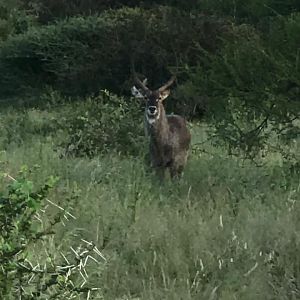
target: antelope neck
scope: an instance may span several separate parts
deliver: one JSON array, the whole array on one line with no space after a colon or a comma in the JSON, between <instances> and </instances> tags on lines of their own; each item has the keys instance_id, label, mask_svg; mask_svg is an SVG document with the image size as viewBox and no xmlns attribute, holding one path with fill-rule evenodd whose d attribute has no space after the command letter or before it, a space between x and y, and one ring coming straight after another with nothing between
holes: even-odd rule
<instances>
[{"instance_id":1,"label":"antelope neck","mask_svg":"<svg viewBox=\"0 0 300 300\"><path fill-rule=\"evenodd\" d=\"M161 104L159 109L160 113L159 117L152 125L148 124L148 130L150 134L151 139L156 143L161 143L159 144L166 142L166 139L168 139L169 126L164 108L162 104Z\"/></svg>"}]
</instances>

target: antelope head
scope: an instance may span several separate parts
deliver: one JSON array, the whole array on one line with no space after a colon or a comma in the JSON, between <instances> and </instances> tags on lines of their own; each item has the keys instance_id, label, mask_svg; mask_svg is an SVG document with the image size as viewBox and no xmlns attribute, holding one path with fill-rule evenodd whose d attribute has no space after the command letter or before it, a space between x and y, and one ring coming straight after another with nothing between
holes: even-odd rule
<instances>
[{"instance_id":1,"label":"antelope head","mask_svg":"<svg viewBox=\"0 0 300 300\"><path fill-rule=\"evenodd\" d=\"M156 90L151 90L146 86L147 80L146 78L143 82L134 74L134 78L135 86L132 87L131 91L134 96L139 99L144 99L146 104L145 112L147 121L151 126L154 123L160 118L161 114L164 110L162 102L170 95L170 87L174 82L176 78L175 76L172 76L171 79L162 86Z\"/></svg>"}]
</instances>

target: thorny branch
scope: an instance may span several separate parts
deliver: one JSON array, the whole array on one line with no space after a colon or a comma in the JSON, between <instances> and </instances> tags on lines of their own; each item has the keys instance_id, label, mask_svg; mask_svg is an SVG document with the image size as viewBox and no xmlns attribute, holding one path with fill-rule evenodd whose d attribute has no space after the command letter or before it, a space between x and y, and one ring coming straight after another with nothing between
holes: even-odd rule
<instances>
[{"instance_id":1,"label":"thorny branch","mask_svg":"<svg viewBox=\"0 0 300 300\"><path fill-rule=\"evenodd\" d=\"M76 251L73 247L70 247L71 252L74 254L73 259L73 263L70 262L63 253L61 254L65 262L64 264L49 268L45 267L41 268L39 264L35 266L28 260L18 263L19 271L23 273L28 273L29 279L27 284L33 284L41 280L41 278L46 276L50 278L43 283L36 292L32 292L31 296L35 298L39 296L53 286L66 287L70 295L81 293L85 293L90 294L90 292L98 290L98 288L86 286L88 279L88 274L86 268L88 261L91 260L99 264L101 263L99 258L105 262L105 258L95 245L91 242L86 241L82 239L81 241L84 242L84 246L80 246ZM74 283L72 279L79 276L81 277L79 285ZM22 289L21 285L19 289Z\"/></svg>"},{"instance_id":2,"label":"thorny branch","mask_svg":"<svg viewBox=\"0 0 300 300\"><path fill-rule=\"evenodd\" d=\"M2 266L2 270L6 277L16 278L15 292L19 299L36 299L40 297L44 297L46 292L48 299L72 299L77 295L84 293L89 300L91 293L100 289L94 287L88 286L88 276L87 264L91 261L99 265L106 262L105 258L94 243L81 239L81 244L76 250L70 246L70 252L66 255L62 253L63 263L58 264L51 261L50 265L46 263L41 267L40 263L35 264L23 255L18 256L27 248L29 244L38 240L43 240L44 235L50 235L54 233L53 228L61 220L61 216L52 221L47 228L35 233L30 236L26 242L21 244L10 251L6 251L4 259L1 263L7 266L5 270ZM50 200L46 199L48 203L59 209L64 217L67 216L75 219L75 217L64 209ZM39 214L45 213L46 208L37 212L28 214L25 219L25 223L28 218L36 217L37 221L43 222ZM12 176L5 174L3 175L10 180L17 181ZM46 248L45 250L49 259L50 258Z\"/></svg>"}]
</instances>

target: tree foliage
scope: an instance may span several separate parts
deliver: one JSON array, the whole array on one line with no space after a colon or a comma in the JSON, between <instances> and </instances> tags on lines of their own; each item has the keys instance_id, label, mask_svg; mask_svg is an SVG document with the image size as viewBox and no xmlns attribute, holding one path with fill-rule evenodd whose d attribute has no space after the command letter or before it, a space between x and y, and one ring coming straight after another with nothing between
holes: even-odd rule
<instances>
[{"instance_id":1,"label":"tree foliage","mask_svg":"<svg viewBox=\"0 0 300 300\"><path fill-rule=\"evenodd\" d=\"M137 60L135 65L158 85L168 74L165 67L195 62L196 46L212 51L216 48L218 35L223 29L224 22L202 16L195 18L187 14L182 14L177 10L166 8L159 8L154 10L130 9L123 9L104 12L99 16L77 17L61 21L56 24L34 28L21 35L12 36L0 49L0 63L5 71L1 73L2 81L2 89L15 92L18 87L27 86L40 86L46 83L74 95L91 93L97 91L101 87L117 92L130 88L127 83L130 77L130 63L132 54L136 53Z\"/></svg>"},{"instance_id":2,"label":"tree foliage","mask_svg":"<svg viewBox=\"0 0 300 300\"><path fill-rule=\"evenodd\" d=\"M205 99L207 104L208 116L215 126L219 137L228 142L231 149L242 149L252 156L264 145L267 137L274 136L274 132L279 136L284 135L288 140L295 139L300 133L299 125L296 121L299 117L300 109L299 95L300 89L300 73L297 65L298 58L297 49L292 47L288 51L286 46L273 48L284 36L292 40L286 43L290 45L296 42L299 36L292 33L297 30L300 23L297 16L293 16L282 23L281 19L277 22L283 26L276 37L272 31L268 36L269 41L262 35L257 34L252 27L245 25L236 27L224 41L223 45L214 55L208 54L198 59L199 65L189 73L190 77L186 84L182 85L179 90L179 95L185 97L191 95L197 105L197 99Z\"/></svg>"}]
</instances>

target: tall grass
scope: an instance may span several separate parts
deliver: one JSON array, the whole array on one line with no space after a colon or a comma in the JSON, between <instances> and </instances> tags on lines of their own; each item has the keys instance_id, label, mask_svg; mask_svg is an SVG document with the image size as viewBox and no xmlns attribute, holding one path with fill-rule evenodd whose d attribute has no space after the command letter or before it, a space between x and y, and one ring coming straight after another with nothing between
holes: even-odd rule
<instances>
[{"instance_id":1,"label":"tall grass","mask_svg":"<svg viewBox=\"0 0 300 300\"><path fill-rule=\"evenodd\" d=\"M62 199L69 199L75 189L79 197L73 204L72 213L77 219L69 222L56 233L51 251L59 251L66 240L73 241L79 237L94 241L107 259L106 267L96 270L90 276L94 286L100 287L102 295L93 295L94 299L171 299L299 299L300 295L300 218L300 181L297 175L289 173L280 157L271 155L264 158L260 166L226 154L221 148L216 148L206 142L202 146L202 151L191 154L184 176L180 181L173 182L168 179L162 183L158 181L145 164L143 155L136 157L127 157L114 152L93 158L60 157L60 153L55 150L57 141L64 138L65 132L41 131L57 114L56 110L49 111L29 110L30 119L26 119L22 112L6 111L1 116L2 120L21 118L26 126L14 126L12 121L2 126L14 130L11 143L6 142L0 153L1 169L14 176L22 165L37 166L38 171L31 174L32 179L39 185L50 175L59 176L60 182L51 196L61 206L69 206ZM204 129L196 125L193 129L193 144L200 143L206 139ZM13 140L14 136L18 138L16 144Z\"/></svg>"}]
</instances>

